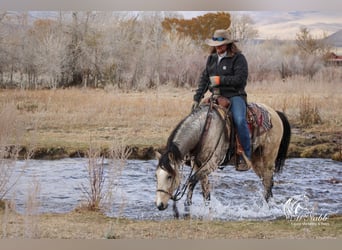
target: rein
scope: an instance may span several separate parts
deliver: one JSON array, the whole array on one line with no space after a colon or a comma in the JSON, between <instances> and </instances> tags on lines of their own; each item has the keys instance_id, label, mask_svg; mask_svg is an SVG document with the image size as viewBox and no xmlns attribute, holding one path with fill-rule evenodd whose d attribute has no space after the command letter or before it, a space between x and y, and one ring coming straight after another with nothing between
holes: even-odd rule
<instances>
[{"instance_id":1,"label":"rein","mask_svg":"<svg viewBox=\"0 0 342 250\"><path fill-rule=\"evenodd\" d=\"M167 193L174 202L179 201L184 195L188 187L189 183L196 181L198 172L207 164L213 155L215 151L214 149L212 152L203 163L199 164L202 166L197 169L195 173L193 173L193 167L192 165L191 170L185 182L180 189L181 184L178 186L176 191L174 195L173 195L168 192L164 190L157 190L157 191ZM213 111L214 102L213 97L211 97L210 104L207 114L205 123L204 128L199 141L195 148L195 149L192 154L198 154L202 148L203 142L206 137L211 124L212 116L211 112ZM216 144L215 149L216 149L220 141L219 139ZM194 161L199 162L195 157Z\"/></svg>"},{"instance_id":2,"label":"rein","mask_svg":"<svg viewBox=\"0 0 342 250\"><path fill-rule=\"evenodd\" d=\"M212 112L214 109L214 102L215 100L213 96L211 96L209 105L210 105L208 110L206 119L204 129L201 135L201 137L197 145L196 146L193 154L195 155L199 153L203 145L203 142L206 137L207 137L208 131L210 127L212 118ZM196 171L192 177L193 178L195 178L196 175L202 167L206 165L212 157L219 144L220 140L218 140L216 144L214 149L204 162L201 162L196 159L198 158L195 158L195 162L198 163L200 162L200 166L197 171Z\"/></svg>"},{"instance_id":3,"label":"rein","mask_svg":"<svg viewBox=\"0 0 342 250\"><path fill-rule=\"evenodd\" d=\"M190 180L192 177L193 168L192 167L189 175L186 181L182 186L182 188L180 188L180 184L177 188L175 192L175 194L171 194L170 192L162 189L157 189L157 192L161 192L169 195L171 200L175 201L175 202L180 200L184 195L186 191L187 187L190 182Z\"/></svg>"},{"instance_id":4,"label":"rein","mask_svg":"<svg viewBox=\"0 0 342 250\"><path fill-rule=\"evenodd\" d=\"M188 176L186 181L185 182L182 186L182 188L180 188L180 185L178 186L176 192L175 190L175 194L171 196L171 199L176 202L177 201L179 201L184 195L190 182L192 178L196 173L193 175L192 176L193 168L191 168L191 170Z\"/></svg>"}]
</instances>

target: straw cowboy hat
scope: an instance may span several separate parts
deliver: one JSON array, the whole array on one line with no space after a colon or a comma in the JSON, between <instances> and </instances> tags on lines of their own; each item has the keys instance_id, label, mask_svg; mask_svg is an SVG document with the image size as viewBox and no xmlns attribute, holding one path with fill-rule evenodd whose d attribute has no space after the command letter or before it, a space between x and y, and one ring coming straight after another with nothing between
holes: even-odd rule
<instances>
[{"instance_id":1,"label":"straw cowboy hat","mask_svg":"<svg viewBox=\"0 0 342 250\"><path fill-rule=\"evenodd\" d=\"M224 44L231 44L229 43L237 42L237 40L234 40L230 38L230 34L228 30L220 29L215 31L213 37L210 39L206 39L205 42L207 44L210 46L220 46Z\"/></svg>"}]
</instances>

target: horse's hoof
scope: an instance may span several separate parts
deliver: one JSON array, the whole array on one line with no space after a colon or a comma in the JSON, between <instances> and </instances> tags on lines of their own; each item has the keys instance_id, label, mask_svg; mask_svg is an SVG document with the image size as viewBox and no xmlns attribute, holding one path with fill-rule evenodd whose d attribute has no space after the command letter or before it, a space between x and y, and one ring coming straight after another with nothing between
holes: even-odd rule
<instances>
[{"instance_id":1,"label":"horse's hoof","mask_svg":"<svg viewBox=\"0 0 342 250\"><path fill-rule=\"evenodd\" d=\"M186 213L183 215L183 219L190 219L191 215L190 217L190 213Z\"/></svg>"},{"instance_id":2,"label":"horse's hoof","mask_svg":"<svg viewBox=\"0 0 342 250\"><path fill-rule=\"evenodd\" d=\"M174 202L173 206L174 218L178 219L179 217L179 213L176 203Z\"/></svg>"},{"instance_id":3,"label":"horse's hoof","mask_svg":"<svg viewBox=\"0 0 342 250\"><path fill-rule=\"evenodd\" d=\"M272 192L268 192L264 197L266 202L268 203L270 199L270 198L274 197L273 196Z\"/></svg>"}]
</instances>

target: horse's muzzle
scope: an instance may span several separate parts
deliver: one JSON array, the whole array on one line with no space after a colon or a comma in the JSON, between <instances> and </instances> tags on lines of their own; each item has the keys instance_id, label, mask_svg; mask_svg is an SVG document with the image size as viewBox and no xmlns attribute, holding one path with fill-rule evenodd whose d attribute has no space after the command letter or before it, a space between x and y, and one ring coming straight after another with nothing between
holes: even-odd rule
<instances>
[{"instance_id":1,"label":"horse's muzzle","mask_svg":"<svg viewBox=\"0 0 342 250\"><path fill-rule=\"evenodd\" d=\"M166 209L168 206L168 204L160 203L158 205L157 203L157 208L161 211Z\"/></svg>"}]
</instances>

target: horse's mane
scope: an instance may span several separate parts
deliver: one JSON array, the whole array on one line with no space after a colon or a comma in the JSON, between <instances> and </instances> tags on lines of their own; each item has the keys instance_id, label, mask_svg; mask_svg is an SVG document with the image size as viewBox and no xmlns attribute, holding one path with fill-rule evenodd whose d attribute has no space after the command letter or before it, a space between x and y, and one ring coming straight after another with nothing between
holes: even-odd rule
<instances>
[{"instance_id":1,"label":"horse's mane","mask_svg":"<svg viewBox=\"0 0 342 250\"><path fill-rule=\"evenodd\" d=\"M171 166L170 161L169 154L172 153L176 158L176 155L180 154L179 151L178 147L174 144L173 145L173 149L171 150L168 149L164 154L162 154L161 158L159 160L159 167L160 167L165 170L169 173L173 175L174 177L176 174L176 173L175 169Z\"/></svg>"},{"instance_id":2,"label":"horse's mane","mask_svg":"<svg viewBox=\"0 0 342 250\"><path fill-rule=\"evenodd\" d=\"M172 153L173 160L177 162L179 162L183 160L184 156L177 145L177 141L176 136L180 136L177 134L181 128L188 119L190 117L194 118L192 119L197 119L199 114L200 113L204 111L203 108L201 108L194 110L191 114L187 115L184 119L181 120L173 130L168 138L167 142L166 147L165 153L163 153L159 161L159 166L164 169L171 174L175 174L175 170L172 167L170 163L170 156Z\"/></svg>"},{"instance_id":3,"label":"horse's mane","mask_svg":"<svg viewBox=\"0 0 342 250\"><path fill-rule=\"evenodd\" d=\"M173 156L175 161L180 161L184 158L183 157L178 147L173 141L175 136L183 122L187 119L187 115L183 120L179 122L170 135L167 141L166 149L165 153L163 153L159 161L159 166L164 169L171 174L174 175L176 174L170 163L170 152Z\"/></svg>"}]
</instances>

